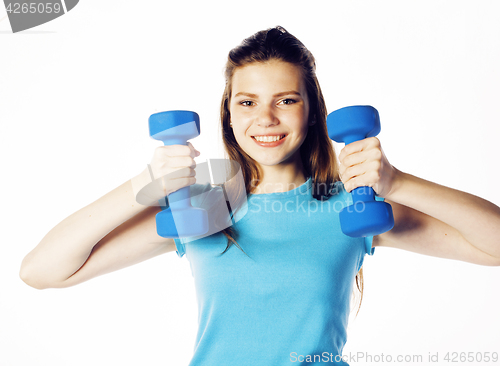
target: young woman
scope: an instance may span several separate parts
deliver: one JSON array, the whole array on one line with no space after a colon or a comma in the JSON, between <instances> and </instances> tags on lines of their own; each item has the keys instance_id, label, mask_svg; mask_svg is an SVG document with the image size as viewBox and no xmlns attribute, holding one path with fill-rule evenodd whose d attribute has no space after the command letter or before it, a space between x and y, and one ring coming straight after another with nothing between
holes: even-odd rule
<instances>
[{"instance_id":1,"label":"young woman","mask_svg":"<svg viewBox=\"0 0 500 366\"><path fill-rule=\"evenodd\" d=\"M68 287L164 253L176 251L179 256L187 255L194 276L199 306L199 329L191 365L275 365L329 363L346 364L341 357L346 338L346 330L354 279L361 290L363 256L372 254L377 246L395 247L423 254L492 266L500 265L500 208L478 197L429 182L398 170L389 163L377 138L368 138L345 146L337 161L326 127L326 107L315 73L314 58L301 42L282 28L278 27L256 33L230 52L226 68L226 84L221 107L223 141L228 158L239 163L244 183L243 191L229 185L226 193L218 186L195 184L194 159L198 153L191 144L160 147L156 149L149 168L88 206L73 214L54 227L23 260L20 277L34 288ZM199 238L165 239L157 235L154 217L160 208L137 204L134 192L150 182L150 169L155 177L161 177L162 195L151 198L151 204L181 187L190 186L195 206L205 207L214 222L221 198L227 194L241 203L231 211L232 226ZM359 186L370 186L393 207L395 228L376 237L352 238L341 233L338 213L350 200L349 192Z\"/></svg>"}]
</instances>

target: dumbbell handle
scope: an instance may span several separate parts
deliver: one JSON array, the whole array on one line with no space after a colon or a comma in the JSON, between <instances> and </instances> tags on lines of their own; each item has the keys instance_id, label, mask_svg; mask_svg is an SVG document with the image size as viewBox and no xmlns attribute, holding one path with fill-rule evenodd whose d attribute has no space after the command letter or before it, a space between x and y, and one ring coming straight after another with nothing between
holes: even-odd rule
<instances>
[{"instance_id":1,"label":"dumbbell handle","mask_svg":"<svg viewBox=\"0 0 500 366\"><path fill-rule=\"evenodd\" d=\"M190 201L190 197L189 186L188 187L184 187L177 190L169 194L165 200L169 202L169 207L174 210L178 210L185 209L191 207ZM173 138L166 139L161 139L165 146L176 145L187 145L187 141L183 139ZM161 203L163 201L159 201L163 210L167 206L162 206Z\"/></svg>"}]
</instances>

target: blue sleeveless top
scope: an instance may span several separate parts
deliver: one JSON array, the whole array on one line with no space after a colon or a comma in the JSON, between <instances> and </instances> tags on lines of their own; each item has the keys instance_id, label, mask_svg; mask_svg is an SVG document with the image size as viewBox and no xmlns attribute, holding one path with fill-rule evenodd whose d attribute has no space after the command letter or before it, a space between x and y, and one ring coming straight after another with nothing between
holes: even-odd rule
<instances>
[{"instance_id":1,"label":"blue sleeveless top","mask_svg":"<svg viewBox=\"0 0 500 366\"><path fill-rule=\"evenodd\" d=\"M290 191L247 196L247 202L235 213L233 226L237 233L236 240L240 248L234 244L221 256L227 245L227 238L221 231L205 237L175 239L177 256L187 256L194 279L198 305L199 327L190 366L251 365L286 365L347 364L340 359L346 339L346 331L355 276L363 264L364 256L373 254L372 237L350 238L340 231L339 211L351 202L351 195L345 191L341 182L335 183L335 194L325 201L316 200L312 195L312 181L310 177L305 183ZM190 187L192 205L207 209L210 217L215 208L219 211L226 205L222 188L195 184Z\"/></svg>"}]
</instances>

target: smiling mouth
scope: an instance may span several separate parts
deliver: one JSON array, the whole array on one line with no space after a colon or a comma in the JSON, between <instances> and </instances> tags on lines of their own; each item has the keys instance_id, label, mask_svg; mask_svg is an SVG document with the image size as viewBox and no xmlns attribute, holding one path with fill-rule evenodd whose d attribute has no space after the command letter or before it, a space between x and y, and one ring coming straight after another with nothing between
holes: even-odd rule
<instances>
[{"instance_id":1,"label":"smiling mouth","mask_svg":"<svg viewBox=\"0 0 500 366\"><path fill-rule=\"evenodd\" d=\"M283 134L281 135L263 136L251 136L253 139L259 142L275 142L280 140L287 136L285 135L287 134Z\"/></svg>"}]
</instances>

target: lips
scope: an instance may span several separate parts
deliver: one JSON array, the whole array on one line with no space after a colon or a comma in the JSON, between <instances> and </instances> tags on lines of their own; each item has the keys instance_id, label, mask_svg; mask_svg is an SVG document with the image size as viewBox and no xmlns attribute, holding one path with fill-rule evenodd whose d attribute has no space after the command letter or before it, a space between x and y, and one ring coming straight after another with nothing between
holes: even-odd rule
<instances>
[{"instance_id":1,"label":"lips","mask_svg":"<svg viewBox=\"0 0 500 366\"><path fill-rule=\"evenodd\" d=\"M277 134L273 135L256 135L252 136L253 139L262 142L272 142L277 141L285 137L287 135L285 134Z\"/></svg>"},{"instance_id":2,"label":"lips","mask_svg":"<svg viewBox=\"0 0 500 366\"><path fill-rule=\"evenodd\" d=\"M258 135L252 136L252 138L257 145L264 147L273 147L277 146L281 144L286 140L287 134L277 134L275 135ZM274 137L279 136L283 136L283 137L276 141L259 141L254 137L262 137L265 136Z\"/></svg>"}]
</instances>

